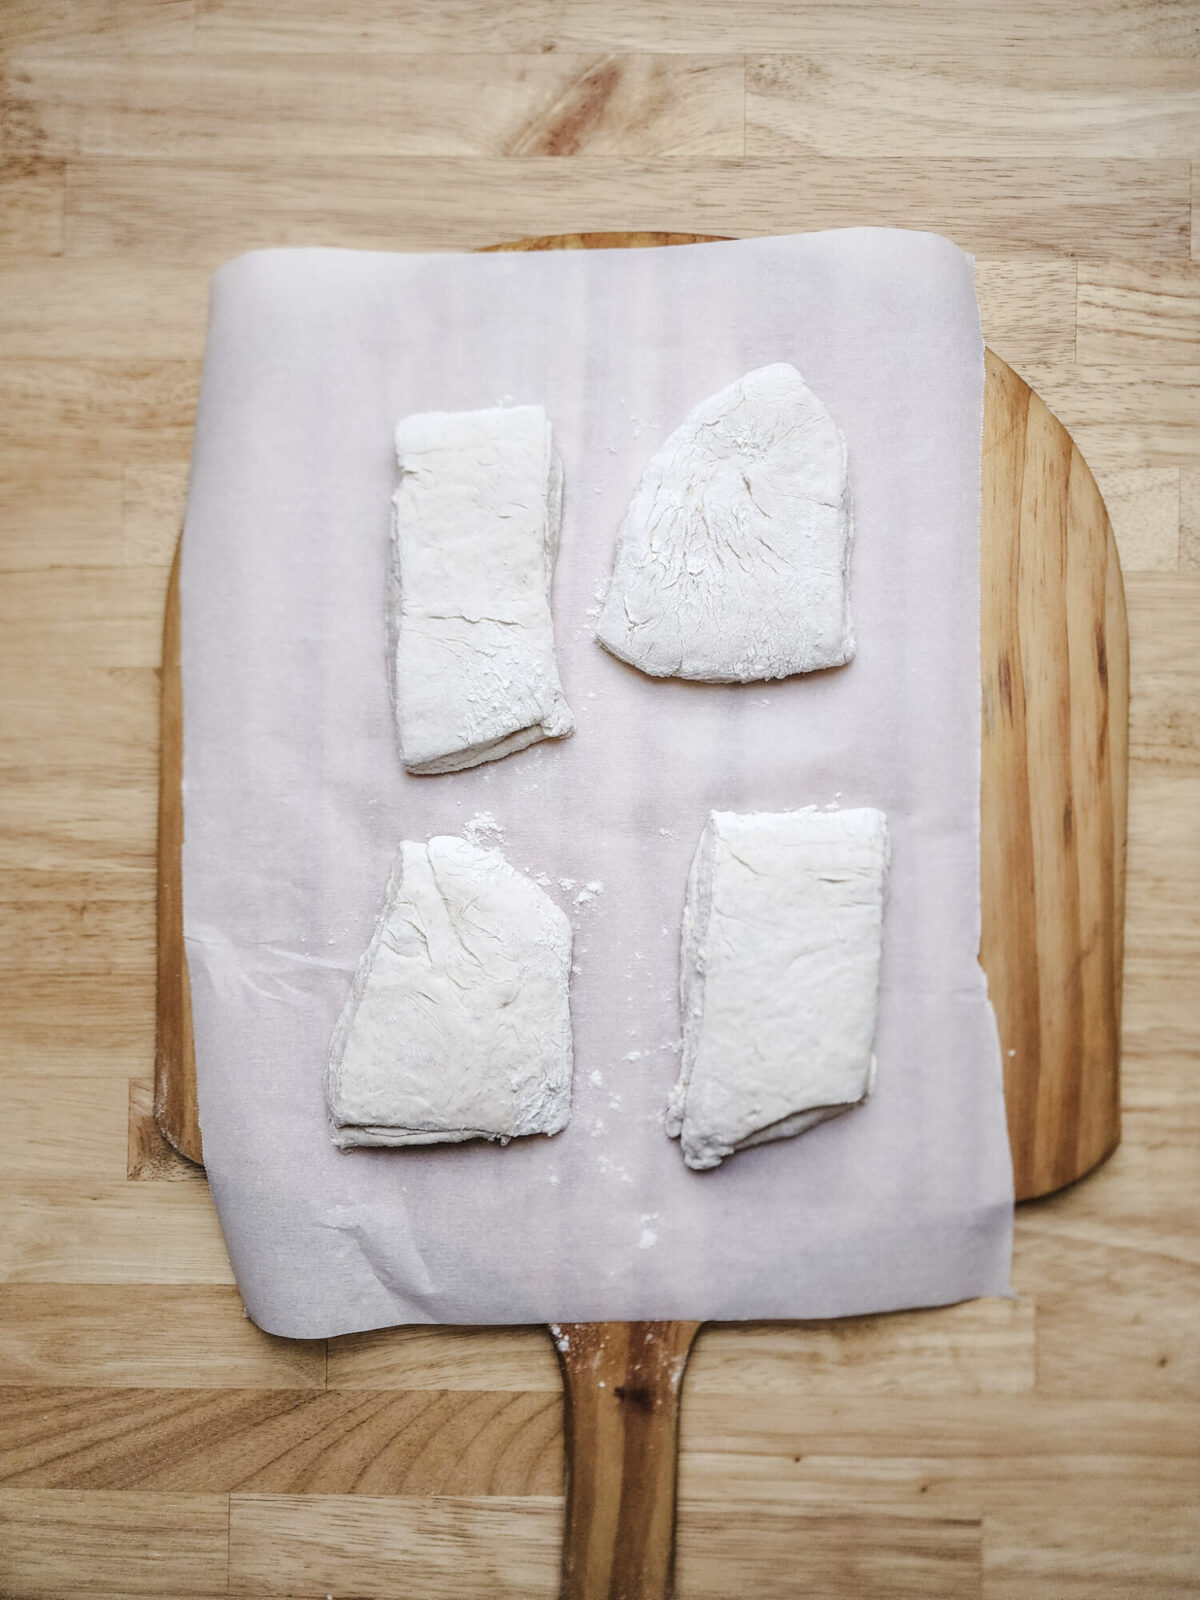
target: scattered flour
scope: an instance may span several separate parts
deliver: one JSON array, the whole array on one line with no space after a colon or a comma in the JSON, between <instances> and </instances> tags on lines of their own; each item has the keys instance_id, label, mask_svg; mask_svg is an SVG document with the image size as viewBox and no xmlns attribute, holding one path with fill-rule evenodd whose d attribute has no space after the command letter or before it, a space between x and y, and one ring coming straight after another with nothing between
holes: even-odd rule
<instances>
[{"instance_id":1,"label":"scattered flour","mask_svg":"<svg viewBox=\"0 0 1200 1600\"><path fill-rule=\"evenodd\" d=\"M463 834L472 844L484 848L503 844L505 839L505 830L491 811L480 811L475 813L463 828Z\"/></svg>"}]
</instances>

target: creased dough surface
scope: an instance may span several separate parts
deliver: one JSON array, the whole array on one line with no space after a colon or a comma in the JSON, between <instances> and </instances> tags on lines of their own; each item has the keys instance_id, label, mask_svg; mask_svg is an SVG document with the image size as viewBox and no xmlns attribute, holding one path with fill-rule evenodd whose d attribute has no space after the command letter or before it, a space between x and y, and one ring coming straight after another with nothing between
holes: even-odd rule
<instances>
[{"instance_id":1,"label":"creased dough surface","mask_svg":"<svg viewBox=\"0 0 1200 1600\"><path fill-rule=\"evenodd\" d=\"M402 760L410 772L428 774L457 771L502 757L542 739L570 734L574 726L555 663L550 591L561 525L562 470L542 406L523 406L471 412L414 414L399 421L395 434L400 481L393 497L392 562L389 586L389 632L393 642L393 695Z\"/></svg>"},{"instance_id":2,"label":"creased dough surface","mask_svg":"<svg viewBox=\"0 0 1200 1600\"><path fill-rule=\"evenodd\" d=\"M331 1042L327 1090L336 1144L402 1146L556 1133L569 1117L573 1049L568 996L572 941L570 920L538 886L510 865L499 850L454 837L435 837L426 844L403 841L391 875L386 904L359 968Z\"/></svg>"},{"instance_id":3,"label":"creased dough surface","mask_svg":"<svg viewBox=\"0 0 1200 1600\"><path fill-rule=\"evenodd\" d=\"M811 808L779 814L711 812L691 866L682 932L681 992L683 1035L681 1074L669 1101L666 1128L670 1137L680 1137L687 1166L705 1170L744 1147L800 1133L863 1102L872 1089L884 894L890 852L885 816L873 808L823 812Z\"/></svg>"},{"instance_id":4,"label":"creased dough surface","mask_svg":"<svg viewBox=\"0 0 1200 1600\"><path fill-rule=\"evenodd\" d=\"M710 681L769 680L844 664L855 654L848 591L851 522L845 442L831 415L791 364L780 362L754 370L698 405L652 457L621 526L612 579L597 627L597 639L613 654L651 675Z\"/></svg>"}]
</instances>

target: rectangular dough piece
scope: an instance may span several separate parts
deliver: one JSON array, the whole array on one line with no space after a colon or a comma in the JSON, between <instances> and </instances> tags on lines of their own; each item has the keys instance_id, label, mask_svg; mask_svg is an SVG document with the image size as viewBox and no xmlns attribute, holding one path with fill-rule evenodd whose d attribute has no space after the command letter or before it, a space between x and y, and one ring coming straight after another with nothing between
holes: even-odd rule
<instances>
[{"instance_id":1,"label":"rectangular dough piece","mask_svg":"<svg viewBox=\"0 0 1200 1600\"><path fill-rule=\"evenodd\" d=\"M515 1136L556 1133L568 1120L573 1059L569 1006L572 929L568 918L541 888L494 850L457 837L435 837L426 844L403 841L389 883L386 903L333 1034L326 1090L337 1146L406 1146L482 1138L506 1142Z\"/></svg>"},{"instance_id":2,"label":"rectangular dough piece","mask_svg":"<svg viewBox=\"0 0 1200 1600\"><path fill-rule=\"evenodd\" d=\"M687 1166L706 1170L744 1147L797 1134L866 1100L875 1079L873 1057L889 845L885 815L871 808L824 812L811 808L776 815L711 812L691 867L683 925L681 984L683 1039L681 1074L669 1101L666 1132L680 1139Z\"/></svg>"},{"instance_id":3,"label":"rectangular dough piece","mask_svg":"<svg viewBox=\"0 0 1200 1600\"><path fill-rule=\"evenodd\" d=\"M396 429L396 450L401 476L393 501L389 626L393 659L392 688L402 760L407 770L420 774L452 772L500 758L544 738L568 735L574 727L555 662L550 590L561 524L562 472L543 407L522 406L463 413L426 412L401 419Z\"/></svg>"}]
</instances>

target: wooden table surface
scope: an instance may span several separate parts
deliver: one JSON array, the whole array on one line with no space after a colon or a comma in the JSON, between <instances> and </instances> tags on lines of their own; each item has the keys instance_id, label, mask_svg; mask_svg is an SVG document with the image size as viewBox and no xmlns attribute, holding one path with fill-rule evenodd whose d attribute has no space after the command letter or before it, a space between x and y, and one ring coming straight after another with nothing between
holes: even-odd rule
<instances>
[{"instance_id":1,"label":"wooden table surface","mask_svg":"<svg viewBox=\"0 0 1200 1600\"><path fill-rule=\"evenodd\" d=\"M0 1594L9 1597L204 1595L530 1597L555 1593L561 1513L561 1405L555 1356L544 1330L395 1331L308 1344L270 1339L243 1318L204 1179L164 1148L150 1119L157 690L162 599L184 495L210 271L242 248L316 243L391 249L463 248L531 233L643 227L748 235L873 222L935 228L975 253L987 341L1036 386L1076 436L1108 499L1126 572L1133 664L1123 1147L1098 1175L1017 1215L1016 1300L839 1323L713 1328L701 1334L685 1388L679 1546L681 1596L964 1597L1060 1600L1200 1594L1200 576L1200 246L1191 162L1200 163L1200 7L1185 0L923 0L923 4L689 0L444 0L0 0L0 1465Z\"/></svg>"}]
</instances>

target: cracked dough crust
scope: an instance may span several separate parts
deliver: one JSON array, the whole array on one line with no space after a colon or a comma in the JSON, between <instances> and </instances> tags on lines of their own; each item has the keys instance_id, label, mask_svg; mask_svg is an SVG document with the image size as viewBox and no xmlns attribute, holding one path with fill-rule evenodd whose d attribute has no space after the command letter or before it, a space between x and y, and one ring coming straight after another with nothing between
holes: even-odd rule
<instances>
[{"instance_id":1,"label":"cracked dough crust","mask_svg":"<svg viewBox=\"0 0 1200 1600\"><path fill-rule=\"evenodd\" d=\"M595 634L604 648L649 675L736 682L774 679L844 664L855 654L847 580L852 532L845 443L831 416L791 364L777 363L751 372L694 409L651 459L620 529L613 575Z\"/></svg>"},{"instance_id":2,"label":"cracked dough crust","mask_svg":"<svg viewBox=\"0 0 1200 1600\"><path fill-rule=\"evenodd\" d=\"M426 844L403 841L391 875L385 906L333 1034L326 1092L337 1146L402 1146L556 1133L569 1119L573 1047L568 1000L572 939L570 920L540 888L510 865L500 852L456 837L435 837Z\"/></svg>"}]
</instances>

